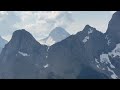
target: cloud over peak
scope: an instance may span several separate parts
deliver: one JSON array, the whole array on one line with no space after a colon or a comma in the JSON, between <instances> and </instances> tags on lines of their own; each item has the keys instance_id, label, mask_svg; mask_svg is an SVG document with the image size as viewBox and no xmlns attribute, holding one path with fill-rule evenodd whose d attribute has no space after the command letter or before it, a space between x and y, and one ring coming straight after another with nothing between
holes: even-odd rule
<instances>
[{"instance_id":1,"label":"cloud over peak","mask_svg":"<svg viewBox=\"0 0 120 90\"><path fill-rule=\"evenodd\" d=\"M30 32L31 33L37 38L39 38L47 36L52 29L58 26L65 27L67 27L68 24L72 23L73 19L72 18L71 12L69 11L0 11L0 21L1 35L4 37L10 36L10 34L17 29L19 29L23 28ZM9 39L11 38L7 38L5 39Z\"/></svg>"}]
</instances>

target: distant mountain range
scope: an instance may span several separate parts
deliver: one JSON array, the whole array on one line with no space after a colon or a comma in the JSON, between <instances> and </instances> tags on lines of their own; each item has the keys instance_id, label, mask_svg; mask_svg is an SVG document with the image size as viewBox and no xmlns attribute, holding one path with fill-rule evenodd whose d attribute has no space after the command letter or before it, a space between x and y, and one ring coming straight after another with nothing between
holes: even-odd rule
<instances>
[{"instance_id":1,"label":"distant mountain range","mask_svg":"<svg viewBox=\"0 0 120 90\"><path fill-rule=\"evenodd\" d=\"M5 40L0 36L0 54L2 50L2 49L5 45L6 44L9 42Z\"/></svg>"},{"instance_id":2,"label":"distant mountain range","mask_svg":"<svg viewBox=\"0 0 120 90\"><path fill-rule=\"evenodd\" d=\"M69 36L71 35L67 32L67 31L60 27L56 27L56 28L52 30L48 37L43 39L39 41L41 43L39 44L43 44L49 46L50 46L54 44L63 40Z\"/></svg>"},{"instance_id":3,"label":"distant mountain range","mask_svg":"<svg viewBox=\"0 0 120 90\"><path fill-rule=\"evenodd\" d=\"M49 35L48 37L42 40L39 42L35 40L35 39L30 33L23 29L21 30L16 30L13 34L12 38L5 46L2 50L1 54L0 55L0 78L15 79L119 79L120 77L120 11L116 11L118 12L114 13L108 25L108 28L105 34L97 30L89 25L86 25L84 29L76 34L74 35L69 35L63 28L59 27L55 28ZM43 42L42 44L41 41Z\"/></svg>"}]
</instances>

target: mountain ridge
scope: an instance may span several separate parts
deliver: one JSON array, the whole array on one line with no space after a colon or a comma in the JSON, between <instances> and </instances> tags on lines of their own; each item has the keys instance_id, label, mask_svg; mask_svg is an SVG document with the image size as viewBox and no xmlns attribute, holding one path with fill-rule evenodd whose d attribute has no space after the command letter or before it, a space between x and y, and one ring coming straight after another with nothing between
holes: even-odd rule
<instances>
[{"instance_id":1,"label":"mountain ridge","mask_svg":"<svg viewBox=\"0 0 120 90\"><path fill-rule=\"evenodd\" d=\"M119 31L120 27L119 24L120 12L116 12L111 19L108 26L106 33L103 33L97 30L89 25L86 25L83 30L74 35L71 35L61 41L54 44L50 46L44 45L42 45L36 41L36 40L30 33L25 30L18 30L14 32L11 40L6 44L1 53L0 58L0 78L22 78L43 79L119 79L120 77L120 70L119 72L120 66L120 50Z\"/></svg>"}]
</instances>

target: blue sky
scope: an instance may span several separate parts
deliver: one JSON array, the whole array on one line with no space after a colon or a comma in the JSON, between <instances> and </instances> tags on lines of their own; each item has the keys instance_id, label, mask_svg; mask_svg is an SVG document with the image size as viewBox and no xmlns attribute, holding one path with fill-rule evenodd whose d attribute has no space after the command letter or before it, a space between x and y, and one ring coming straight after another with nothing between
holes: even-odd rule
<instances>
[{"instance_id":1,"label":"blue sky","mask_svg":"<svg viewBox=\"0 0 120 90\"><path fill-rule=\"evenodd\" d=\"M114 11L0 11L0 36L1 36L5 39L9 41L11 38L13 32L18 29L25 29L31 33L37 40L39 40L43 38L48 36L48 35L51 31L53 29L58 26L65 28L70 34L74 34L80 31L84 28L86 24L88 24L93 27L94 27L98 30L104 33L106 31L108 24L108 23L110 20Z\"/></svg>"}]
</instances>

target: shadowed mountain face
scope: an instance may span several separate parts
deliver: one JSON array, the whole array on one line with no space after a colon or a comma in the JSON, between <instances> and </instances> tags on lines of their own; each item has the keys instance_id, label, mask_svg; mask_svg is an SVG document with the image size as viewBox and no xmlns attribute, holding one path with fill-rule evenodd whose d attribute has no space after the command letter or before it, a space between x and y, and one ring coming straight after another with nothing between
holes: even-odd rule
<instances>
[{"instance_id":1,"label":"shadowed mountain face","mask_svg":"<svg viewBox=\"0 0 120 90\"><path fill-rule=\"evenodd\" d=\"M91 72L95 76L94 78L97 78L101 76L102 72L99 75L97 69L94 63L95 60L94 59L100 55L101 52L102 54L102 50L104 50L105 43L104 38L104 34L98 31L94 28L89 26L90 25L86 25L86 26L83 31L80 32L75 35L73 35L64 40L63 41L56 44L50 47L48 54L48 58L47 59L49 64L49 68L51 68L52 72L53 72L57 75L59 75L63 77L64 78L83 78L78 76L81 76L78 74L81 74L85 72L83 69L89 67L90 71L87 71L87 69L84 70L86 70L86 74ZM88 78L93 78L93 75L86 77ZM86 38L87 37L89 38Z\"/></svg>"},{"instance_id":2,"label":"shadowed mountain face","mask_svg":"<svg viewBox=\"0 0 120 90\"><path fill-rule=\"evenodd\" d=\"M110 21L109 20L108 28L105 34L106 34L106 36L109 40L110 44L111 43L109 47L112 48L114 48L118 42L119 44L120 42L120 11L119 11L115 13L114 13Z\"/></svg>"},{"instance_id":3,"label":"shadowed mountain face","mask_svg":"<svg viewBox=\"0 0 120 90\"><path fill-rule=\"evenodd\" d=\"M116 12L113 16L109 23L107 32L105 34L100 32L94 28L88 25L86 25L84 29L76 34L77 35L72 35L61 41L51 46L48 46L39 44L31 34L23 29L22 30L18 30L14 32L12 38L9 43L6 44L1 53L0 58L0 78L30 78L51 79L116 79L120 78L120 50L119 31L120 27L119 26L120 12ZM56 38L56 34L55 32L50 36L55 36ZM61 31L56 33L62 33L62 31Z\"/></svg>"},{"instance_id":4,"label":"shadowed mountain face","mask_svg":"<svg viewBox=\"0 0 120 90\"><path fill-rule=\"evenodd\" d=\"M116 33L120 32L120 11L116 11L118 12L114 13L108 25L108 29L106 33L110 34L115 33Z\"/></svg>"},{"instance_id":5,"label":"shadowed mountain face","mask_svg":"<svg viewBox=\"0 0 120 90\"><path fill-rule=\"evenodd\" d=\"M108 44L109 42L107 49L107 51L108 57L111 62L112 65L113 63L114 68L111 69L113 70L108 69L109 72L110 70L111 74L112 72L111 77L117 76L116 77L120 78L120 70L119 72L120 66L119 68L120 64L120 61L119 63L120 59L120 11L116 11L118 12L114 13L108 25L108 28L105 34L105 37L107 41Z\"/></svg>"},{"instance_id":6,"label":"shadowed mountain face","mask_svg":"<svg viewBox=\"0 0 120 90\"><path fill-rule=\"evenodd\" d=\"M100 37L104 36L103 35L102 33L93 28L88 25L84 28L84 30L80 32L75 35L73 35L60 42L55 44L50 47L44 46L39 44L30 33L24 30L18 30L14 32L12 38L8 44L6 45L1 54L0 59L0 77L3 78L51 78L55 79L70 78L76 79L74 78L81 78L80 75L84 75L82 71L85 68L82 68L86 66L90 68L92 74L94 70L95 71L94 75L96 76L95 78L101 77L97 73L99 72L98 71L94 66L94 65L91 61L93 60L95 56L97 56L96 52L102 50L104 46L100 46L100 48L98 48L92 45L96 45L98 46L102 40ZM95 44L93 44L93 43L95 42L99 42ZM85 40L86 38L84 37L90 37ZM90 78L92 78L92 76L87 77ZM101 72L100 72L101 74L103 73Z\"/></svg>"},{"instance_id":7,"label":"shadowed mountain face","mask_svg":"<svg viewBox=\"0 0 120 90\"><path fill-rule=\"evenodd\" d=\"M46 55L46 51L47 47L45 46L40 45L34 38L31 34L23 29L24 30L18 30L14 32L12 38L8 44L6 45L5 46L5 47L2 52L0 58L0 71L1 77L6 78L38 78L39 72L39 68L43 67L40 64L44 63L45 55Z\"/></svg>"},{"instance_id":8,"label":"shadowed mountain face","mask_svg":"<svg viewBox=\"0 0 120 90\"><path fill-rule=\"evenodd\" d=\"M47 62L49 65L48 71L51 71L48 73L52 73L51 78L59 78L57 77L64 78L71 78L96 79L105 79L109 78L116 79L120 78L120 70L119 72L120 66L119 58L120 56L120 49L119 51L120 45L120 41L118 40L120 35L119 34L120 24L119 26L120 13L119 11L115 13L110 21L107 32L104 34L98 31L94 28L87 25L86 26L83 31L79 32L75 35L73 35L58 43L51 46L48 52Z\"/></svg>"}]
</instances>

